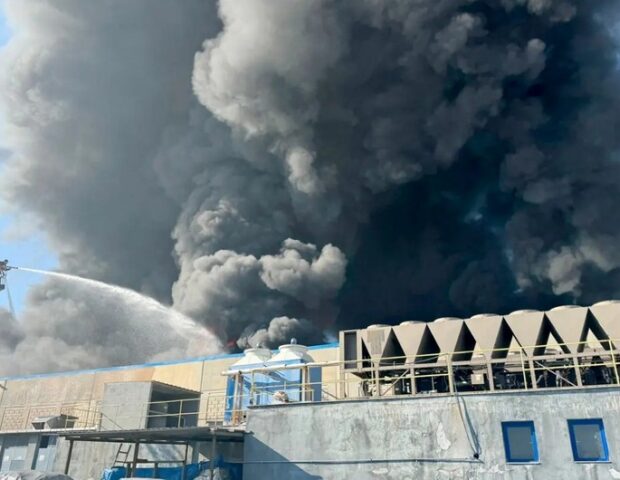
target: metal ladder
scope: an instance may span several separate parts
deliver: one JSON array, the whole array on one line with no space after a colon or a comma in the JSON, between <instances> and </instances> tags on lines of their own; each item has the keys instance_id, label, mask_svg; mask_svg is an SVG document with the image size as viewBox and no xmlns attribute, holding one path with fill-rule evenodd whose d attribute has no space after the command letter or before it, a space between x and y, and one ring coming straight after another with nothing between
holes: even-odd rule
<instances>
[{"instance_id":1,"label":"metal ladder","mask_svg":"<svg viewBox=\"0 0 620 480\"><path fill-rule=\"evenodd\" d=\"M127 467L128 458L132 450L133 445L129 444L126 450L123 450L123 446L126 444L121 443L118 449L114 460L113 467Z\"/></svg>"}]
</instances>

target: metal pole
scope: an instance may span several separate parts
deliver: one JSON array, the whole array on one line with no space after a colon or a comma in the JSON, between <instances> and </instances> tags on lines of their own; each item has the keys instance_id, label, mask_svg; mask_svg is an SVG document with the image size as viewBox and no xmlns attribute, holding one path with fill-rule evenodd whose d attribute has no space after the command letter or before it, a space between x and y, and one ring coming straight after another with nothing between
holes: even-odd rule
<instances>
[{"instance_id":1,"label":"metal pole","mask_svg":"<svg viewBox=\"0 0 620 480\"><path fill-rule=\"evenodd\" d=\"M485 356L486 367L487 369L487 374L489 385L489 389L490 391L494 391L495 389L492 364Z\"/></svg>"},{"instance_id":2,"label":"metal pole","mask_svg":"<svg viewBox=\"0 0 620 480\"><path fill-rule=\"evenodd\" d=\"M0 400L0 405L2 405L2 402L4 398L5 392L7 389L7 380L4 380L3 385L0 386L0 393L1 391ZM6 410L6 406L5 408L4 406L2 414L2 418L0 420L0 430L2 429L2 425L3 423Z\"/></svg>"},{"instance_id":3,"label":"metal pole","mask_svg":"<svg viewBox=\"0 0 620 480\"><path fill-rule=\"evenodd\" d=\"M181 399L179 405L179 409L177 427L180 428L181 426L182 417L183 407L183 399Z\"/></svg>"},{"instance_id":4,"label":"metal pole","mask_svg":"<svg viewBox=\"0 0 620 480\"><path fill-rule=\"evenodd\" d=\"M309 387L310 380L309 371L309 367L302 367L302 389L303 401L316 401L312 398L311 391L312 393L311 387Z\"/></svg>"},{"instance_id":5,"label":"metal pole","mask_svg":"<svg viewBox=\"0 0 620 480\"><path fill-rule=\"evenodd\" d=\"M616 384L620 384L620 377L618 371L616 360L614 352L615 348L611 341L609 343L612 364L616 379Z\"/></svg>"},{"instance_id":6,"label":"metal pole","mask_svg":"<svg viewBox=\"0 0 620 480\"><path fill-rule=\"evenodd\" d=\"M70 465L73 449L74 444L74 440L69 440L69 448L67 457L65 465L64 474L68 476Z\"/></svg>"},{"instance_id":7,"label":"metal pole","mask_svg":"<svg viewBox=\"0 0 620 480\"><path fill-rule=\"evenodd\" d=\"M454 393L455 391L454 381L452 371L452 365L450 355L448 355L447 358L447 371L448 375L449 391L450 393Z\"/></svg>"},{"instance_id":8,"label":"metal pole","mask_svg":"<svg viewBox=\"0 0 620 480\"><path fill-rule=\"evenodd\" d=\"M258 403L255 399L255 379L254 370L252 370L251 375L251 383L249 395L249 401L250 405L258 405Z\"/></svg>"},{"instance_id":9,"label":"metal pole","mask_svg":"<svg viewBox=\"0 0 620 480\"><path fill-rule=\"evenodd\" d=\"M528 385L526 373L524 360L523 357L523 349L524 348L520 347L519 352L521 364L525 390L528 390Z\"/></svg>"},{"instance_id":10,"label":"metal pole","mask_svg":"<svg viewBox=\"0 0 620 480\"><path fill-rule=\"evenodd\" d=\"M572 358L576 376L576 381L578 386L583 386L581 374L581 370L579 365L579 361L576 354L575 356L574 354L573 358Z\"/></svg>"},{"instance_id":11,"label":"metal pole","mask_svg":"<svg viewBox=\"0 0 620 480\"><path fill-rule=\"evenodd\" d=\"M133 460L132 460L130 476L135 476L135 472L137 468L138 458L138 456L140 444L139 442L135 442L134 445Z\"/></svg>"},{"instance_id":12,"label":"metal pole","mask_svg":"<svg viewBox=\"0 0 620 480\"><path fill-rule=\"evenodd\" d=\"M210 478L211 480L214 478L215 460L216 448L216 444L217 440L216 439L217 432L214 428L212 431L213 434L212 439L211 451L210 466Z\"/></svg>"},{"instance_id":13,"label":"metal pole","mask_svg":"<svg viewBox=\"0 0 620 480\"><path fill-rule=\"evenodd\" d=\"M185 444L184 458L183 463L183 467L182 471L181 480L185 480L186 478L187 462L188 454L189 442Z\"/></svg>"},{"instance_id":14,"label":"metal pole","mask_svg":"<svg viewBox=\"0 0 620 480\"><path fill-rule=\"evenodd\" d=\"M243 376L239 371L234 377L233 401L231 403L232 407L231 418L234 425L237 425L240 421L240 414L243 404Z\"/></svg>"},{"instance_id":15,"label":"metal pole","mask_svg":"<svg viewBox=\"0 0 620 480\"><path fill-rule=\"evenodd\" d=\"M538 388L536 374L534 363L532 359L528 359L529 371L533 389L537 389Z\"/></svg>"}]
</instances>

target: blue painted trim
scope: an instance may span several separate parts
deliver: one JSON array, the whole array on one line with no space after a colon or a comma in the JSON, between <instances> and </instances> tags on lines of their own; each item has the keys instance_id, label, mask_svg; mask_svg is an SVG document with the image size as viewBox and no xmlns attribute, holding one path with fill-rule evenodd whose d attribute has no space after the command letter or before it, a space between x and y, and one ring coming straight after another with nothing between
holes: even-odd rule
<instances>
[{"instance_id":1,"label":"blue painted trim","mask_svg":"<svg viewBox=\"0 0 620 480\"><path fill-rule=\"evenodd\" d=\"M318 345L308 347L308 350L312 351L313 350L319 350L339 347L339 342L334 342L330 343Z\"/></svg>"},{"instance_id":2,"label":"blue painted trim","mask_svg":"<svg viewBox=\"0 0 620 480\"><path fill-rule=\"evenodd\" d=\"M592 419L569 419L567 420L571 445L574 462L609 462L609 452L603 420L600 418L594 418ZM576 433L574 427L580 425L596 425L599 429L599 434L603 451L603 457L591 458L580 457L578 451Z\"/></svg>"},{"instance_id":3,"label":"blue painted trim","mask_svg":"<svg viewBox=\"0 0 620 480\"><path fill-rule=\"evenodd\" d=\"M189 363L193 363L223 359L228 359L241 358L243 353L235 354L221 354L190 358L186 359L174 360L122 366L107 367L91 369L46 373L11 376L0 376L0 381L7 381L54 377L93 374L104 372L128 370L154 367L175 365ZM308 347L308 350L319 350L339 347L339 342ZM276 348L272 353L278 353Z\"/></svg>"},{"instance_id":4,"label":"blue painted trim","mask_svg":"<svg viewBox=\"0 0 620 480\"><path fill-rule=\"evenodd\" d=\"M506 422L502 422L502 435L503 437L505 454L507 463L518 463L522 464L537 463L539 460L539 455L535 429L534 422L532 421L510 421ZM530 442L532 449L533 457L528 459L518 458L513 458L511 451L510 444L509 430L514 427L523 428L530 428Z\"/></svg>"}]
</instances>

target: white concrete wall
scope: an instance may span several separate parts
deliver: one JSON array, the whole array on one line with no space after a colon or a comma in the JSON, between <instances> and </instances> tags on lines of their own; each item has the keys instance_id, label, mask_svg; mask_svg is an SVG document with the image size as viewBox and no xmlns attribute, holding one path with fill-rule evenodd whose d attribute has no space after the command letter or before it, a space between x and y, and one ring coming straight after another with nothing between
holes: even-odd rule
<instances>
[{"instance_id":1,"label":"white concrete wall","mask_svg":"<svg viewBox=\"0 0 620 480\"><path fill-rule=\"evenodd\" d=\"M550 479L577 480L620 479L620 390L616 388L577 391L500 394L480 394L460 396L461 409L455 397L437 397L358 401L261 407L250 411L245 448L244 478L248 480L286 479L291 480L354 480L377 479L411 480L508 479L515 480ZM604 420L609 447L611 463L576 464L573 460L566 419L571 418L600 418ZM535 422L540 458L539 465L511 465L506 463L502 438L501 421L531 420ZM470 419L470 435L479 445L480 459L476 461L461 412Z\"/></svg>"}]
</instances>

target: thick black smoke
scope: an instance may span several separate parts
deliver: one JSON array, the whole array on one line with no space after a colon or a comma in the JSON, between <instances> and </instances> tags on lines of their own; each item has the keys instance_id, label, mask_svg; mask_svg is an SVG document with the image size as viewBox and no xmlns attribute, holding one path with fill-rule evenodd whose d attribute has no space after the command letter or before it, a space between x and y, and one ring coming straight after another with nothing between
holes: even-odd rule
<instances>
[{"instance_id":1,"label":"thick black smoke","mask_svg":"<svg viewBox=\"0 0 620 480\"><path fill-rule=\"evenodd\" d=\"M176 308L200 321L225 342L278 344L291 336L311 343L340 328L386 321L547 306L567 302L590 302L613 296L620 291L619 206L620 87L617 32L619 6L616 0L286 0L221 0L217 2L66 2L8 2L9 18L17 35L1 54L6 147L13 152L3 175L3 196L15 208L36 214L67 269L171 299ZM33 296L31 311L46 312L45 296Z\"/></svg>"}]
</instances>

